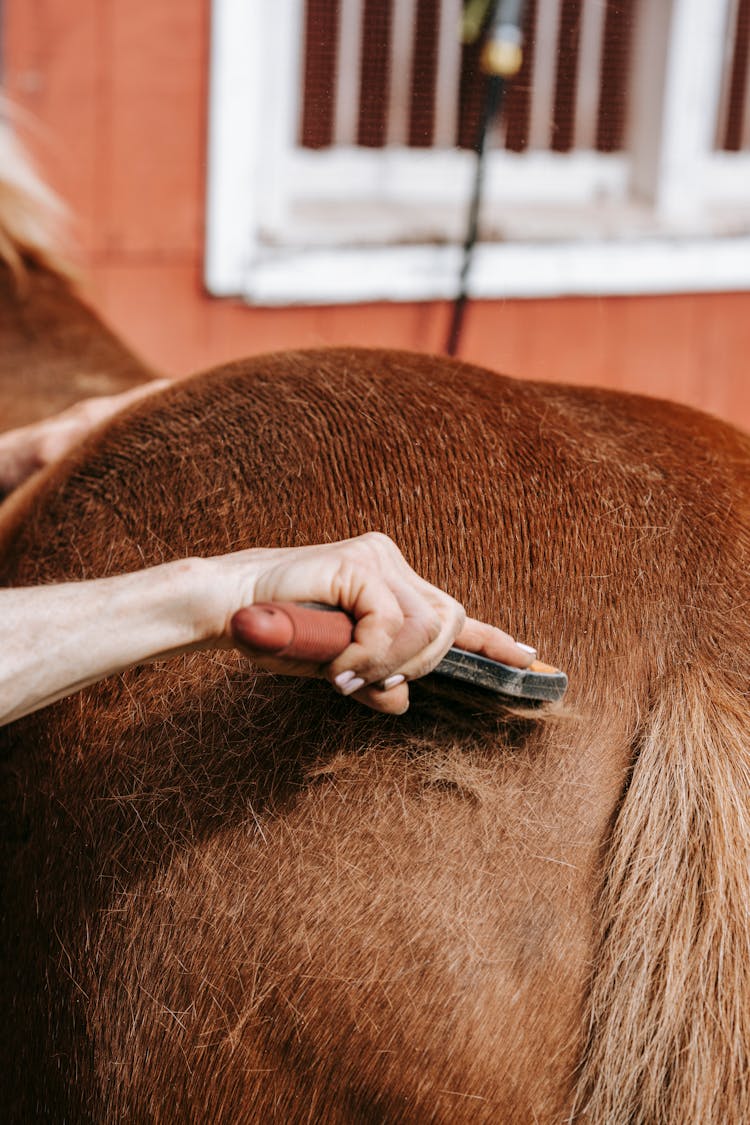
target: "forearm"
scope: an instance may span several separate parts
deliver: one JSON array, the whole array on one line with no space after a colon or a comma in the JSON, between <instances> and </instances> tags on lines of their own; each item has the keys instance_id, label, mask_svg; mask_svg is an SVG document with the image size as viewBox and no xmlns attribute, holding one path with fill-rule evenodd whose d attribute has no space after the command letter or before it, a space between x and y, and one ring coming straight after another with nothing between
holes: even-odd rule
<instances>
[{"instance_id":1,"label":"forearm","mask_svg":"<svg viewBox=\"0 0 750 1125\"><path fill-rule=\"evenodd\" d=\"M0 618L3 624L3 647L0 653L0 723L7 723L96 681L134 665L212 643L223 644L222 637L208 635L217 629L201 609L211 572L206 560L189 558L130 574L91 581L27 588L0 590Z\"/></svg>"}]
</instances>

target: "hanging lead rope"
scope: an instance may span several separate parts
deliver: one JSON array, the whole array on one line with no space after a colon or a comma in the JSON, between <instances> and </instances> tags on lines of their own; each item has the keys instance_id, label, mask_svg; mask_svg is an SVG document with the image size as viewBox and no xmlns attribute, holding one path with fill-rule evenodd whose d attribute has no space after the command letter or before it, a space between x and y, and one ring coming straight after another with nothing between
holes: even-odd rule
<instances>
[{"instance_id":1,"label":"hanging lead rope","mask_svg":"<svg viewBox=\"0 0 750 1125\"><path fill-rule=\"evenodd\" d=\"M468 296L468 279L477 237L484 179L486 144L491 125L500 111L507 81L519 72L522 62L524 0L469 0L465 7L462 26L462 42L467 43L475 42L487 27L486 40L481 56L481 69L487 77L486 89L474 151L477 157L472 195L469 208L458 294L454 302L452 319L446 347L447 354L453 356L457 354Z\"/></svg>"}]
</instances>

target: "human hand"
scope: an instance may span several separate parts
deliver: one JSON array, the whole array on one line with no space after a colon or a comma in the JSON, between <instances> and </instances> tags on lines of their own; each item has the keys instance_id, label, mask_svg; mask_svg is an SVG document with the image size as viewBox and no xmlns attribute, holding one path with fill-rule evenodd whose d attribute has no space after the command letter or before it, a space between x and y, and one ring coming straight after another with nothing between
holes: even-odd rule
<instances>
[{"instance_id":1,"label":"human hand","mask_svg":"<svg viewBox=\"0 0 750 1125\"><path fill-rule=\"evenodd\" d=\"M256 603L315 601L341 607L355 620L353 641L328 665L286 659L236 645L259 665L284 675L325 676L340 692L382 712L401 713L408 708L408 682L432 671L452 643L498 660L524 668L534 658L534 651L517 645L509 635L489 625L466 618L463 608L450 596L425 581L411 569L393 542L381 533L369 533L354 539L320 546L242 552L207 561L214 572L211 593L214 624L205 630L222 644L233 644L231 619L237 609Z\"/></svg>"},{"instance_id":2,"label":"human hand","mask_svg":"<svg viewBox=\"0 0 750 1125\"><path fill-rule=\"evenodd\" d=\"M35 472L62 458L97 426L136 401L168 386L172 380L158 379L116 395L92 397L79 402L60 413L31 424L0 434L0 495L7 495Z\"/></svg>"}]
</instances>

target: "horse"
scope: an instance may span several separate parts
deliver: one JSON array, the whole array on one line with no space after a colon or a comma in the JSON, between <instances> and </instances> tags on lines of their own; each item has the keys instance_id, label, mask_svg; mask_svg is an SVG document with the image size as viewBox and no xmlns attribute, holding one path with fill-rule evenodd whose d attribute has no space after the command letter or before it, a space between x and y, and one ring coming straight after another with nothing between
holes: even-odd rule
<instances>
[{"instance_id":1,"label":"horse","mask_svg":"<svg viewBox=\"0 0 750 1125\"><path fill-rule=\"evenodd\" d=\"M315 682L262 673L238 652L194 653L132 669L8 726L0 732L3 875L0 994L6 1015L0 1049L8 1120L86 1122L452 1122L737 1123L750 1119L750 723L747 700L750 665L750 439L730 425L675 404L617 392L520 381L442 357L384 350L334 348L256 356L192 377L134 405L33 481L0 510L0 578L4 587L87 579L199 554L335 540L377 528L394 538L415 570L463 601L469 613L529 640L570 674L566 703L537 709L433 677L411 685L412 708L400 718L367 712Z\"/></svg>"},{"instance_id":2,"label":"horse","mask_svg":"<svg viewBox=\"0 0 750 1125\"><path fill-rule=\"evenodd\" d=\"M143 363L101 320L97 313L82 299L65 244L65 209L37 174L6 123L0 122L0 433L58 413L85 398L119 393L155 378L157 373ZM9 112L1 100L0 110Z\"/></svg>"}]
</instances>

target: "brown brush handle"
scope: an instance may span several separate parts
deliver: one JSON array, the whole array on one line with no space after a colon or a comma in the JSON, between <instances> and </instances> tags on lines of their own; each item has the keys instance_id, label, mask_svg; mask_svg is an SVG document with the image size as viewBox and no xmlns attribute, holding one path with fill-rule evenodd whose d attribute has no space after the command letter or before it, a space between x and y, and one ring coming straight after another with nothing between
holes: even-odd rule
<instances>
[{"instance_id":1,"label":"brown brush handle","mask_svg":"<svg viewBox=\"0 0 750 1125\"><path fill-rule=\"evenodd\" d=\"M231 620L232 637L238 642L255 651L313 663L324 664L333 660L351 643L354 625L352 619L343 611L325 607L318 608L294 603L260 603L237 611ZM527 670L531 672L556 675L559 670L536 659Z\"/></svg>"},{"instance_id":2,"label":"brown brush handle","mask_svg":"<svg viewBox=\"0 0 750 1125\"><path fill-rule=\"evenodd\" d=\"M313 663L329 663L352 642L353 620L344 612L339 610L317 609L293 603L261 603L238 610L231 619L231 632L235 640L256 651Z\"/></svg>"}]
</instances>

